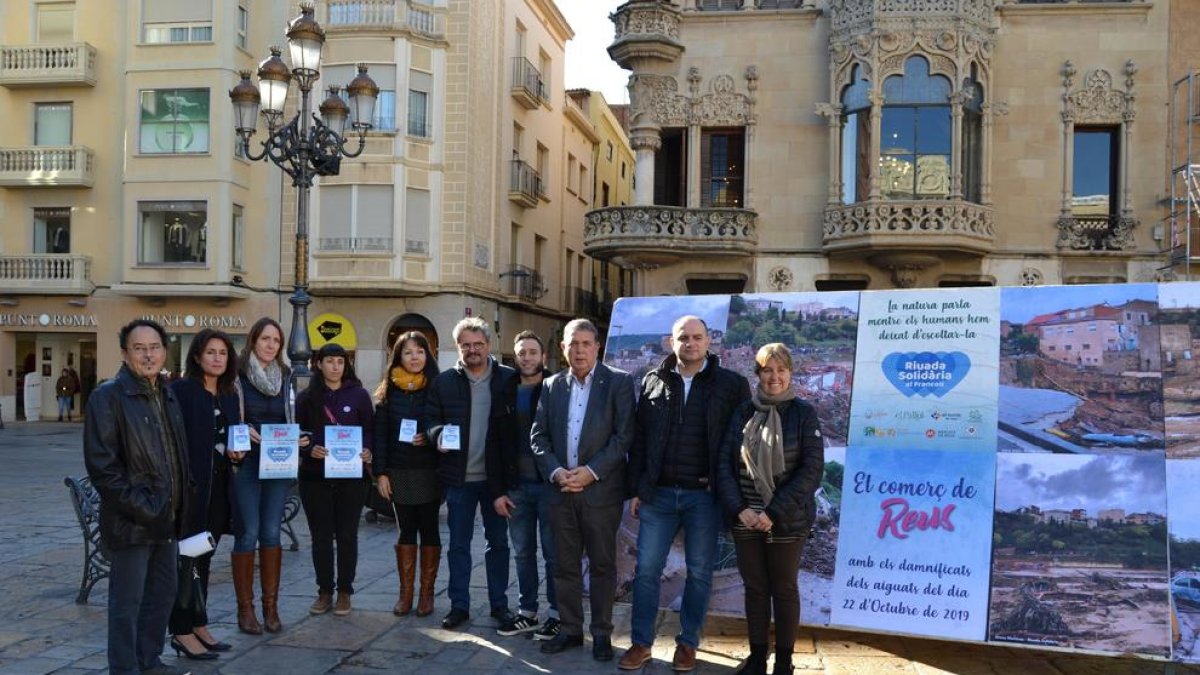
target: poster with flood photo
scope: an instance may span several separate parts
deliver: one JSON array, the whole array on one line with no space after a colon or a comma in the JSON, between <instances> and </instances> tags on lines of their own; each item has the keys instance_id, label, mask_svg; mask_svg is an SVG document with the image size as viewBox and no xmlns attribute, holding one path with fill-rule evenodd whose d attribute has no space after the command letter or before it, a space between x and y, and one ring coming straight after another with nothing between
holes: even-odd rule
<instances>
[{"instance_id":1,"label":"poster with flood photo","mask_svg":"<svg viewBox=\"0 0 1200 675\"><path fill-rule=\"evenodd\" d=\"M1160 361L1158 286L1151 284L1002 288L998 451L1005 452L1055 452L1105 454L1161 452L1164 447Z\"/></svg>"},{"instance_id":2,"label":"poster with flood photo","mask_svg":"<svg viewBox=\"0 0 1200 675\"><path fill-rule=\"evenodd\" d=\"M722 366L746 376L752 388L757 384L753 360L758 347L771 342L782 342L790 348L794 361L793 386L797 395L816 406L826 442L825 477L816 497L818 518L801 566L802 622L823 625L829 623L829 591L837 545L837 521L840 508L841 479L858 325L858 292L633 298L620 299L614 307L604 363L632 372L637 382L671 352L670 328L677 318L690 313L702 317L708 325L712 343L709 349L719 357ZM722 528L709 611L720 614L740 615L743 611L742 583L728 533ZM637 554L637 521L625 513L618 535L618 600L630 601ZM660 607L679 609L686 571L681 536L671 547L663 575Z\"/></svg>"},{"instance_id":3,"label":"poster with flood photo","mask_svg":"<svg viewBox=\"0 0 1200 675\"><path fill-rule=\"evenodd\" d=\"M1161 453L1094 455L1027 453L999 453L997 461L989 640L1000 642L1014 642L1110 653L1139 653L1165 657L1169 654L1166 465Z\"/></svg>"},{"instance_id":4,"label":"poster with flood photo","mask_svg":"<svg viewBox=\"0 0 1200 675\"><path fill-rule=\"evenodd\" d=\"M1159 325L1163 382L1163 409L1167 459L1200 458L1200 282L1162 284L1159 288Z\"/></svg>"},{"instance_id":5,"label":"poster with flood photo","mask_svg":"<svg viewBox=\"0 0 1200 675\"><path fill-rule=\"evenodd\" d=\"M1195 488L1200 482L1200 459L1167 459L1167 485L1171 600L1174 620L1172 624L1172 655L1175 660L1200 664L1200 644L1196 643L1200 635L1200 500L1194 497Z\"/></svg>"}]
</instances>

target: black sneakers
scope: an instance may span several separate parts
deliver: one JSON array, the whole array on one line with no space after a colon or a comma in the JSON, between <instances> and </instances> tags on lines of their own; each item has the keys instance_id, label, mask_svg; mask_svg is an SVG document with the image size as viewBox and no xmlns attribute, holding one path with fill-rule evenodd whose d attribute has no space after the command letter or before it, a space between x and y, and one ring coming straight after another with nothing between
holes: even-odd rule
<instances>
[{"instance_id":1,"label":"black sneakers","mask_svg":"<svg viewBox=\"0 0 1200 675\"><path fill-rule=\"evenodd\" d=\"M522 615L517 615L510 620L501 624L497 631L499 635L508 637L530 632L537 630L539 627L536 617L529 617Z\"/></svg>"},{"instance_id":2,"label":"black sneakers","mask_svg":"<svg viewBox=\"0 0 1200 675\"><path fill-rule=\"evenodd\" d=\"M533 634L533 640L546 641L552 640L559 635L560 629L560 624L559 619L550 616Z\"/></svg>"}]
</instances>

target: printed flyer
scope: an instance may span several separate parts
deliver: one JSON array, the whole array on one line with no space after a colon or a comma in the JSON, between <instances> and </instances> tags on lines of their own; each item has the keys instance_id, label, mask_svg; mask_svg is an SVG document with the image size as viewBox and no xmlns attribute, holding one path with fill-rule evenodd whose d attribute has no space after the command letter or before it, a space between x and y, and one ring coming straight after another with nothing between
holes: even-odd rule
<instances>
[{"instance_id":1,"label":"printed flyer","mask_svg":"<svg viewBox=\"0 0 1200 675\"><path fill-rule=\"evenodd\" d=\"M995 467L995 454L956 450L912 450L861 448L848 453L845 469L838 551L831 597L833 625L950 638L981 640L986 636Z\"/></svg>"},{"instance_id":2,"label":"printed flyer","mask_svg":"<svg viewBox=\"0 0 1200 675\"><path fill-rule=\"evenodd\" d=\"M940 448L950 446L964 450L995 450L1000 325L999 320L1000 294L998 288L927 290L862 294L849 434L849 447L889 447Z\"/></svg>"},{"instance_id":3,"label":"printed flyer","mask_svg":"<svg viewBox=\"0 0 1200 675\"><path fill-rule=\"evenodd\" d=\"M294 424L264 424L261 428L259 479L294 479L298 477L299 457L298 447L300 432L299 426Z\"/></svg>"},{"instance_id":4,"label":"printed flyer","mask_svg":"<svg viewBox=\"0 0 1200 675\"><path fill-rule=\"evenodd\" d=\"M328 452L324 464L324 478L359 478L363 477L362 447L362 428L357 426L325 426L325 446Z\"/></svg>"}]
</instances>

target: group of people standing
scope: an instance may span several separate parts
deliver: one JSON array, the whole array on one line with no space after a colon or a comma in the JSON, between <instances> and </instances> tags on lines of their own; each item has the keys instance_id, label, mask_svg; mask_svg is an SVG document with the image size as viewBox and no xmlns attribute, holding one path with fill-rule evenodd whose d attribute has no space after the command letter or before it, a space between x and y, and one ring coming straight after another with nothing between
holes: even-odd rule
<instances>
[{"instance_id":1,"label":"group of people standing","mask_svg":"<svg viewBox=\"0 0 1200 675\"><path fill-rule=\"evenodd\" d=\"M306 389L292 393L281 326L267 317L255 323L239 356L229 335L209 329L197 334L187 354L183 377L168 386L160 376L168 337L154 321L135 320L120 330L124 363L117 376L97 389L87 409L84 444L86 467L101 498L101 535L113 561L109 595L109 662L111 673L176 672L160 660L169 623L172 649L184 657L212 660L231 647L209 633L205 611L211 554L179 558L177 540L199 532L235 535L232 568L241 632L279 632L280 526L291 481L258 476L261 425L294 423L300 426L299 492L310 530L317 596L309 611L344 616L352 611L359 519L371 488L391 502L399 531L395 552L399 589L395 615L430 615L442 549L438 512L446 504L450 606L440 624L454 630L470 620L471 541L482 520L489 612L502 636L531 633L548 655L584 645L583 577L586 559L593 658L611 661L618 530L626 504L639 523L630 647L618 662L620 669L640 669L650 661L664 565L675 535L684 533L686 578L672 669L692 671L707 610L722 523L730 527L744 584L751 650L741 675L767 673L771 616L775 614L775 675L789 675L799 617L798 569L823 469L822 441L815 410L792 392L792 360L784 344L764 345L756 356L754 392L743 376L720 366L704 321L684 315L671 328L672 353L636 387L630 374L599 362L600 336L592 322L579 318L565 325L561 346L568 367L553 376L545 368L547 349L543 339L527 330L514 337L515 369L491 356L491 326L477 318L462 319L452 331L459 357L454 367L440 373L428 340L418 331L398 336L382 380L370 394L358 379L346 350L331 342L314 354L315 373ZM325 478L326 426L355 426L363 429L363 475L353 478ZM250 451L230 450L230 427L249 425ZM510 540L518 584L517 613L508 608ZM547 616L539 621L539 573L545 578ZM255 567L261 579L262 622L255 609Z\"/></svg>"}]
</instances>

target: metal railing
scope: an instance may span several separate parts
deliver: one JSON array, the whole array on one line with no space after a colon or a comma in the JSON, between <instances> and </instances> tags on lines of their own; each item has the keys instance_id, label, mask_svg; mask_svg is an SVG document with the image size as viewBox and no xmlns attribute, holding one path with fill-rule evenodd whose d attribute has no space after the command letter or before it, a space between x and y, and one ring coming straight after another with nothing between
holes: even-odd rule
<instances>
[{"instance_id":1,"label":"metal railing","mask_svg":"<svg viewBox=\"0 0 1200 675\"><path fill-rule=\"evenodd\" d=\"M548 99L548 85L545 80L545 76L527 59L523 57L513 57L512 78L512 89L515 94L522 94L536 105Z\"/></svg>"},{"instance_id":2,"label":"metal railing","mask_svg":"<svg viewBox=\"0 0 1200 675\"><path fill-rule=\"evenodd\" d=\"M509 192L509 197L532 206L536 204L539 198L543 196L545 190L543 181L540 175L532 166L520 159L512 159L511 164L511 172Z\"/></svg>"},{"instance_id":3,"label":"metal railing","mask_svg":"<svg viewBox=\"0 0 1200 675\"><path fill-rule=\"evenodd\" d=\"M564 300L565 309L577 316L586 317L597 317L599 313L599 303L596 294L591 291L575 286L565 287L566 296Z\"/></svg>"},{"instance_id":4,"label":"metal railing","mask_svg":"<svg viewBox=\"0 0 1200 675\"><path fill-rule=\"evenodd\" d=\"M392 252L393 238L389 237L329 237L327 238L319 238L317 242L317 251L322 252Z\"/></svg>"},{"instance_id":5,"label":"metal railing","mask_svg":"<svg viewBox=\"0 0 1200 675\"><path fill-rule=\"evenodd\" d=\"M505 293L518 296L527 301L534 302L544 296L548 289L544 285L542 275L534 268L525 265L513 264L500 276L506 280Z\"/></svg>"}]
</instances>

